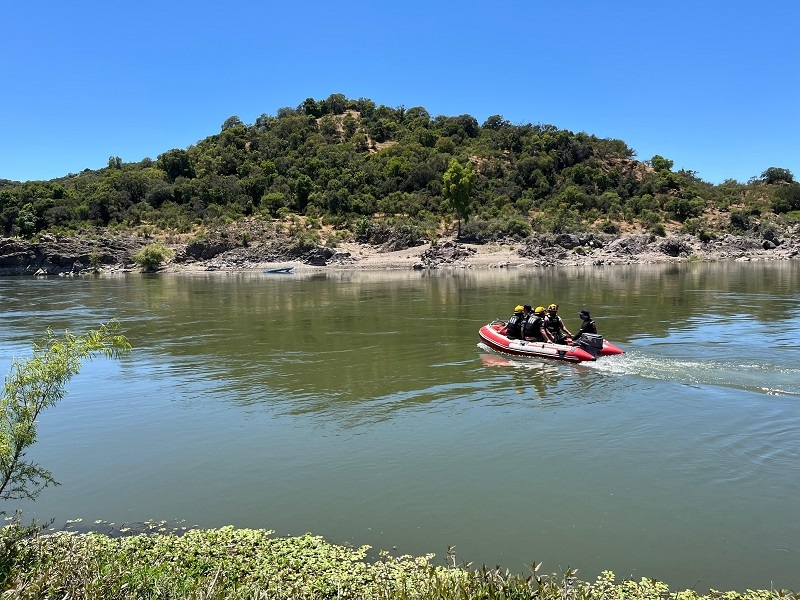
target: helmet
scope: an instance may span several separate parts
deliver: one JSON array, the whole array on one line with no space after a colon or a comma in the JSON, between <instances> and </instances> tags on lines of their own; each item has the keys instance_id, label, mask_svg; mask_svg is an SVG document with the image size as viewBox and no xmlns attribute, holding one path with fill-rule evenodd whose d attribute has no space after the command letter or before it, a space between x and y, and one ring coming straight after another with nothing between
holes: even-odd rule
<instances>
[{"instance_id":1,"label":"helmet","mask_svg":"<svg viewBox=\"0 0 800 600\"><path fill-rule=\"evenodd\" d=\"M551 303L547 308L548 311L558 311L558 305Z\"/></svg>"},{"instance_id":2,"label":"helmet","mask_svg":"<svg viewBox=\"0 0 800 600\"><path fill-rule=\"evenodd\" d=\"M537 306L534 312L534 313L538 315L543 313L545 312L545 308L542 306Z\"/></svg>"},{"instance_id":3,"label":"helmet","mask_svg":"<svg viewBox=\"0 0 800 600\"><path fill-rule=\"evenodd\" d=\"M517 305L514 310L515 314L517 312L523 312L524 308L522 305Z\"/></svg>"}]
</instances>

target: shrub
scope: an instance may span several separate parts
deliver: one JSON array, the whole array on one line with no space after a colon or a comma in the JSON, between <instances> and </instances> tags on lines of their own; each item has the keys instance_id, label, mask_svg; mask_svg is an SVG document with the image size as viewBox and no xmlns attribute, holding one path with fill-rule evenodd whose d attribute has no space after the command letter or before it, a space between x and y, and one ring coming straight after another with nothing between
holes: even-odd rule
<instances>
[{"instance_id":1,"label":"shrub","mask_svg":"<svg viewBox=\"0 0 800 600\"><path fill-rule=\"evenodd\" d=\"M750 225L750 220L748 215L744 212L740 210L733 210L730 214L730 224L732 229L737 230L746 231Z\"/></svg>"},{"instance_id":2,"label":"shrub","mask_svg":"<svg viewBox=\"0 0 800 600\"><path fill-rule=\"evenodd\" d=\"M639 216L641 224L649 229L651 229L663 223L660 215L653 210L649 209L643 209Z\"/></svg>"},{"instance_id":3,"label":"shrub","mask_svg":"<svg viewBox=\"0 0 800 600\"><path fill-rule=\"evenodd\" d=\"M700 241L706 243L712 241L716 238L715 234L704 229L700 229L697 233L696 236Z\"/></svg>"},{"instance_id":4,"label":"shrub","mask_svg":"<svg viewBox=\"0 0 800 600\"><path fill-rule=\"evenodd\" d=\"M174 251L160 243L153 243L146 246L136 254L132 255L132 260L145 272L151 272L160 269L163 263L173 258Z\"/></svg>"},{"instance_id":5,"label":"shrub","mask_svg":"<svg viewBox=\"0 0 800 600\"><path fill-rule=\"evenodd\" d=\"M781 187L775 194L772 203L774 212L779 213L785 213L800 210L800 184L794 182L793 184Z\"/></svg>"},{"instance_id":6,"label":"shrub","mask_svg":"<svg viewBox=\"0 0 800 600\"><path fill-rule=\"evenodd\" d=\"M613 222L609 219L606 219L600 226L600 230L605 233L610 234L619 234L619 227Z\"/></svg>"}]
</instances>

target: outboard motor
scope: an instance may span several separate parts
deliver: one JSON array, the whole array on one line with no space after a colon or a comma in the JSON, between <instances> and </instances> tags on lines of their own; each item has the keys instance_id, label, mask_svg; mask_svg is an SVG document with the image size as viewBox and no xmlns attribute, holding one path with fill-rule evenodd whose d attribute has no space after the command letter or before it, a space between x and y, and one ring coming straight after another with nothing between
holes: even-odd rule
<instances>
[{"instance_id":1,"label":"outboard motor","mask_svg":"<svg viewBox=\"0 0 800 600\"><path fill-rule=\"evenodd\" d=\"M579 347L589 353L596 359L603 347L604 341L603 336L598 334L584 333L574 340L572 344Z\"/></svg>"}]
</instances>

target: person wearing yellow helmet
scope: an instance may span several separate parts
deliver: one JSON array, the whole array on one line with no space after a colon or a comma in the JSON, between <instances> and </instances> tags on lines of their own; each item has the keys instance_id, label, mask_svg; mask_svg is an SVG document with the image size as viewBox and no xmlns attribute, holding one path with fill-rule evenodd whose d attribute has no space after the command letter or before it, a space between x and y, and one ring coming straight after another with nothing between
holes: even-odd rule
<instances>
[{"instance_id":1,"label":"person wearing yellow helmet","mask_svg":"<svg viewBox=\"0 0 800 600\"><path fill-rule=\"evenodd\" d=\"M533 310L526 320L524 328L524 336L526 340L542 342L546 341L546 334L544 330L544 320L545 310L543 306L539 306L534 310Z\"/></svg>"},{"instance_id":2,"label":"person wearing yellow helmet","mask_svg":"<svg viewBox=\"0 0 800 600\"><path fill-rule=\"evenodd\" d=\"M558 305L553 303L548 306L547 310L547 314L545 318L544 329L549 341L560 344L566 343L572 338L572 334L566 326L560 316L558 316Z\"/></svg>"},{"instance_id":3,"label":"person wearing yellow helmet","mask_svg":"<svg viewBox=\"0 0 800 600\"><path fill-rule=\"evenodd\" d=\"M508 321L505 335L510 339L522 339L523 325L525 320L524 307L521 305L517 305L514 310L514 313Z\"/></svg>"}]
</instances>

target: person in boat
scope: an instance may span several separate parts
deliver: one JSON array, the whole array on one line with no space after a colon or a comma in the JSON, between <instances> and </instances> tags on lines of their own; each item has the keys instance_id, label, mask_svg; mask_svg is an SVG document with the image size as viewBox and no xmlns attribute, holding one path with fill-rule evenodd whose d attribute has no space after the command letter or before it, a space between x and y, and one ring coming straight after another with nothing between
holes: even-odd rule
<instances>
[{"instance_id":1,"label":"person in boat","mask_svg":"<svg viewBox=\"0 0 800 600\"><path fill-rule=\"evenodd\" d=\"M523 305L523 310L524 320L522 326L522 333L521 338L526 339L526 328L528 325L529 320L533 318L533 310L530 304Z\"/></svg>"},{"instance_id":2,"label":"person in boat","mask_svg":"<svg viewBox=\"0 0 800 600\"><path fill-rule=\"evenodd\" d=\"M521 339L523 334L523 327L525 319L524 308L521 304L514 308L514 313L508 321L505 336L510 339Z\"/></svg>"},{"instance_id":3,"label":"person in boat","mask_svg":"<svg viewBox=\"0 0 800 600\"><path fill-rule=\"evenodd\" d=\"M548 341L559 344L567 343L573 336L561 318L558 314L558 305L553 303L548 306L544 326Z\"/></svg>"},{"instance_id":4,"label":"person in boat","mask_svg":"<svg viewBox=\"0 0 800 600\"><path fill-rule=\"evenodd\" d=\"M578 331L573 339L576 340L584 333L597 334L597 329L595 321L591 318L589 310L583 309L578 314L582 321L582 323Z\"/></svg>"},{"instance_id":5,"label":"person in boat","mask_svg":"<svg viewBox=\"0 0 800 600\"><path fill-rule=\"evenodd\" d=\"M544 329L544 322L545 310L543 306L539 306L533 311L532 311L525 323L524 330L524 339L540 342L546 342L546 333Z\"/></svg>"}]
</instances>

